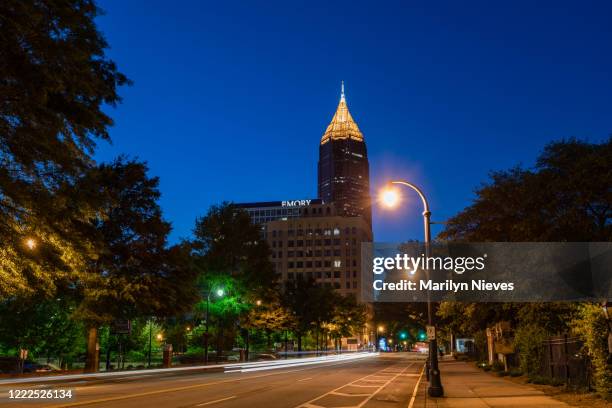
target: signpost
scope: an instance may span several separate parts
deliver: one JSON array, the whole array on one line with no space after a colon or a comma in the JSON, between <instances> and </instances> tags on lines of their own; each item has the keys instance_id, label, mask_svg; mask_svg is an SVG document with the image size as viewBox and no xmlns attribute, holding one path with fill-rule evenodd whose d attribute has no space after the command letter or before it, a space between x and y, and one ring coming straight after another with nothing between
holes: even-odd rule
<instances>
[{"instance_id":1,"label":"signpost","mask_svg":"<svg viewBox=\"0 0 612 408\"><path fill-rule=\"evenodd\" d=\"M428 340L435 340L436 338L436 331L435 326L431 326L429 325L426 327Z\"/></svg>"}]
</instances>

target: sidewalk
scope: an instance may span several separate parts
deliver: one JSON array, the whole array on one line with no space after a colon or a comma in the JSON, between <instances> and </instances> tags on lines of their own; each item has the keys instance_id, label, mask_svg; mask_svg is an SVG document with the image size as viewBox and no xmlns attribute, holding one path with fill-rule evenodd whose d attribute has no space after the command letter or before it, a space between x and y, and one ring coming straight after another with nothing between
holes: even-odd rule
<instances>
[{"instance_id":1,"label":"sidewalk","mask_svg":"<svg viewBox=\"0 0 612 408\"><path fill-rule=\"evenodd\" d=\"M422 381L413 408L484 408L511 407L540 408L549 407L560 408L569 406L529 386L515 383L486 373L476 368L472 363L451 361L440 363L441 378L445 394L443 398L431 398L426 395L427 381Z\"/></svg>"}]
</instances>

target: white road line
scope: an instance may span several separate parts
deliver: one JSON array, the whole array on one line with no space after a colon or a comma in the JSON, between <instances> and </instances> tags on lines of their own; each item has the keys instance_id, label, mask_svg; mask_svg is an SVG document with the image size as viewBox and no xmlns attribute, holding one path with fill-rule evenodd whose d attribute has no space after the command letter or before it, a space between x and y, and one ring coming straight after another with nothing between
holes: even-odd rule
<instances>
[{"instance_id":1,"label":"white road line","mask_svg":"<svg viewBox=\"0 0 612 408\"><path fill-rule=\"evenodd\" d=\"M354 383L363 381L368 382L379 382L382 380L367 380L367 378L375 376L379 373L383 371L384 369L360 378L336 388L313 399L299 405L295 408L305 407L309 408L320 407L313 403L329 395L333 395L339 392L343 388L351 386L361 386ZM411 363L400 372L388 380L384 382L384 384L377 386L370 386L373 388L378 388L373 393L369 394L367 398L359 404L354 406L354 408L360 408L364 405L379 392L403 373L415 363Z\"/></svg>"},{"instance_id":2,"label":"white road line","mask_svg":"<svg viewBox=\"0 0 612 408\"><path fill-rule=\"evenodd\" d=\"M339 392L333 392L329 395L334 395L352 397L367 397L371 394L354 394Z\"/></svg>"},{"instance_id":3,"label":"white road line","mask_svg":"<svg viewBox=\"0 0 612 408\"><path fill-rule=\"evenodd\" d=\"M297 380L298 382L310 380L312 379L312 377L308 377L306 378L305 378Z\"/></svg>"},{"instance_id":4,"label":"white road line","mask_svg":"<svg viewBox=\"0 0 612 408\"><path fill-rule=\"evenodd\" d=\"M415 363L412 363L407 367L400 373L396 375L392 378L382 385L373 393L355 408L360 408L362 407L377 394L407 370Z\"/></svg>"},{"instance_id":5,"label":"white road line","mask_svg":"<svg viewBox=\"0 0 612 408\"><path fill-rule=\"evenodd\" d=\"M424 372L425 366L424 366L418 379L416 383L413 391L412 396L409 403L407 408L412 408L414 404L416 397L419 385L422 379L423 374Z\"/></svg>"},{"instance_id":6,"label":"white road line","mask_svg":"<svg viewBox=\"0 0 612 408\"><path fill-rule=\"evenodd\" d=\"M195 406L205 406L210 405L221 402L236 398L236 396L232 396L228 397L220 399L198 404Z\"/></svg>"}]
</instances>

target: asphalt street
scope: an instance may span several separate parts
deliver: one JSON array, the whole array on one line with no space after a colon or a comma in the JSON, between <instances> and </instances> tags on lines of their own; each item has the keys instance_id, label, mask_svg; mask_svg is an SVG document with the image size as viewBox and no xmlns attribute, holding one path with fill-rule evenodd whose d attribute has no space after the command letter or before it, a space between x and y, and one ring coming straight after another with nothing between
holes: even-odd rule
<instances>
[{"instance_id":1,"label":"asphalt street","mask_svg":"<svg viewBox=\"0 0 612 408\"><path fill-rule=\"evenodd\" d=\"M253 408L342 407L390 407L408 407L418 381L422 380L423 357L411 354L395 353L344 361L334 361L305 365L247 366L210 372L163 374L144 374L132 377L123 377L90 381L81 380L68 382L41 384L0 384L0 407L87 407L185 407ZM52 390L71 389L74 397L69 400L41 400L15 401L8 398L9 389L41 389Z\"/></svg>"}]
</instances>

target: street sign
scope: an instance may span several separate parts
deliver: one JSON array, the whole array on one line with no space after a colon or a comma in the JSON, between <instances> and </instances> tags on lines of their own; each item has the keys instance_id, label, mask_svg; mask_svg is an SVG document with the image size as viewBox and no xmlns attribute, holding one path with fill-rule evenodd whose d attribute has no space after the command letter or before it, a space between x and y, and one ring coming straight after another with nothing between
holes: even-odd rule
<instances>
[{"instance_id":1,"label":"street sign","mask_svg":"<svg viewBox=\"0 0 612 408\"><path fill-rule=\"evenodd\" d=\"M130 334L131 332L131 321L126 319L117 319L112 323L111 328L111 334Z\"/></svg>"},{"instance_id":2,"label":"street sign","mask_svg":"<svg viewBox=\"0 0 612 408\"><path fill-rule=\"evenodd\" d=\"M436 333L435 326L427 326L426 328L427 332L427 336L429 340L435 340L436 338Z\"/></svg>"}]
</instances>

